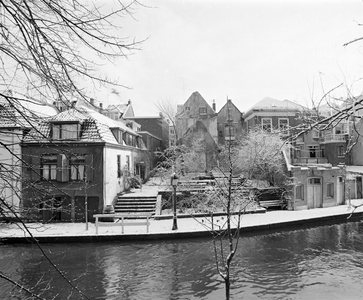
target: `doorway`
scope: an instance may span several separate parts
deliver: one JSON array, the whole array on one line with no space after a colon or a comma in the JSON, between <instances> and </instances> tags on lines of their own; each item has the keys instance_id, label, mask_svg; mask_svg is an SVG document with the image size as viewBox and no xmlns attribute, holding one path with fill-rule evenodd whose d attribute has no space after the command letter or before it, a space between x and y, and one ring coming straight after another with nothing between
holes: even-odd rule
<instances>
[{"instance_id":1,"label":"doorway","mask_svg":"<svg viewBox=\"0 0 363 300\"><path fill-rule=\"evenodd\" d=\"M356 195L357 199L361 199L363 198L362 187L362 178L361 176L357 176L356 179Z\"/></svg>"},{"instance_id":2,"label":"doorway","mask_svg":"<svg viewBox=\"0 0 363 300\"><path fill-rule=\"evenodd\" d=\"M337 181L337 204L340 205L344 204L345 200L344 193L344 181L342 176L338 176Z\"/></svg>"},{"instance_id":3,"label":"doorway","mask_svg":"<svg viewBox=\"0 0 363 300\"><path fill-rule=\"evenodd\" d=\"M311 178L308 178L307 195L307 201L308 209L322 207L322 179L319 177L315 177Z\"/></svg>"}]
</instances>

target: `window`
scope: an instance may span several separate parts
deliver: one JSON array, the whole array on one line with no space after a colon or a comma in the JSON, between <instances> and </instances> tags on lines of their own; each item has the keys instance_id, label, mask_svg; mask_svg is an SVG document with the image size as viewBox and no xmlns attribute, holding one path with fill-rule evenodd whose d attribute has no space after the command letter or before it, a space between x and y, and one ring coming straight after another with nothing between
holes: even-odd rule
<instances>
[{"instance_id":1,"label":"window","mask_svg":"<svg viewBox=\"0 0 363 300\"><path fill-rule=\"evenodd\" d=\"M311 158L315 158L318 157L318 146L308 146L309 157Z\"/></svg>"},{"instance_id":2,"label":"window","mask_svg":"<svg viewBox=\"0 0 363 300\"><path fill-rule=\"evenodd\" d=\"M345 155L344 146L337 146L337 155L339 156L343 156L344 158Z\"/></svg>"},{"instance_id":3,"label":"window","mask_svg":"<svg viewBox=\"0 0 363 300\"><path fill-rule=\"evenodd\" d=\"M207 115L207 107L200 107L199 110L199 115Z\"/></svg>"},{"instance_id":4,"label":"window","mask_svg":"<svg viewBox=\"0 0 363 300\"><path fill-rule=\"evenodd\" d=\"M317 129L313 129L312 132L312 138L315 139L319 139L320 135L320 133Z\"/></svg>"},{"instance_id":5,"label":"window","mask_svg":"<svg viewBox=\"0 0 363 300\"><path fill-rule=\"evenodd\" d=\"M57 155L53 154L55 155L43 155L41 158L41 172L42 180L56 180L57 178Z\"/></svg>"},{"instance_id":6,"label":"window","mask_svg":"<svg viewBox=\"0 0 363 300\"><path fill-rule=\"evenodd\" d=\"M295 189L295 193L296 197L294 197L298 200L303 200L304 198L304 186L302 185L297 185Z\"/></svg>"},{"instance_id":7,"label":"window","mask_svg":"<svg viewBox=\"0 0 363 300\"><path fill-rule=\"evenodd\" d=\"M235 127L231 126L226 126L225 129L225 139L228 140L234 140L235 138Z\"/></svg>"},{"instance_id":8,"label":"window","mask_svg":"<svg viewBox=\"0 0 363 300\"><path fill-rule=\"evenodd\" d=\"M289 125L289 119L287 118L279 118L278 121L278 127L280 131L287 131L287 129Z\"/></svg>"},{"instance_id":9,"label":"window","mask_svg":"<svg viewBox=\"0 0 363 300\"><path fill-rule=\"evenodd\" d=\"M270 118L262 118L261 122L262 126L262 129L267 131L270 132L271 132L272 128L272 119Z\"/></svg>"},{"instance_id":10,"label":"window","mask_svg":"<svg viewBox=\"0 0 363 300\"><path fill-rule=\"evenodd\" d=\"M321 178L309 178L308 182L310 183L308 184L315 185L320 185L321 183Z\"/></svg>"},{"instance_id":11,"label":"window","mask_svg":"<svg viewBox=\"0 0 363 300\"><path fill-rule=\"evenodd\" d=\"M121 165L121 155L117 155L117 178L120 178L122 176Z\"/></svg>"},{"instance_id":12,"label":"window","mask_svg":"<svg viewBox=\"0 0 363 300\"><path fill-rule=\"evenodd\" d=\"M119 144L122 144L122 131L118 128L111 128L111 130L115 138Z\"/></svg>"},{"instance_id":13,"label":"window","mask_svg":"<svg viewBox=\"0 0 363 300\"><path fill-rule=\"evenodd\" d=\"M129 173L130 171L130 156L128 155L126 155L126 169Z\"/></svg>"},{"instance_id":14,"label":"window","mask_svg":"<svg viewBox=\"0 0 363 300\"><path fill-rule=\"evenodd\" d=\"M81 154L77 154L70 157L69 166L70 164L70 180L73 181L81 181L86 179L85 176L86 176L85 169L85 156Z\"/></svg>"},{"instance_id":15,"label":"window","mask_svg":"<svg viewBox=\"0 0 363 300\"><path fill-rule=\"evenodd\" d=\"M334 183L327 183L327 197L330 198L334 198Z\"/></svg>"},{"instance_id":16,"label":"window","mask_svg":"<svg viewBox=\"0 0 363 300\"><path fill-rule=\"evenodd\" d=\"M78 123L70 123L72 124L66 123L68 124L53 124L52 127L52 139L57 140L78 140L79 138L80 128L80 124Z\"/></svg>"}]
</instances>

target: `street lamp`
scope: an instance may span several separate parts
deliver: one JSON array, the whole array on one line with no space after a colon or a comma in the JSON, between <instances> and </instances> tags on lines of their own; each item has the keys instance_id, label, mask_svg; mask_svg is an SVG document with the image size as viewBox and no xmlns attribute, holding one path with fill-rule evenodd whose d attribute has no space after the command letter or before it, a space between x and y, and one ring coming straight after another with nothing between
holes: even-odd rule
<instances>
[{"instance_id":1,"label":"street lamp","mask_svg":"<svg viewBox=\"0 0 363 300\"><path fill-rule=\"evenodd\" d=\"M176 204L176 190L179 179L179 178L174 172L171 176L171 184L173 188L172 202L173 208L173 223L172 230L176 230L178 229L177 224Z\"/></svg>"}]
</instances>

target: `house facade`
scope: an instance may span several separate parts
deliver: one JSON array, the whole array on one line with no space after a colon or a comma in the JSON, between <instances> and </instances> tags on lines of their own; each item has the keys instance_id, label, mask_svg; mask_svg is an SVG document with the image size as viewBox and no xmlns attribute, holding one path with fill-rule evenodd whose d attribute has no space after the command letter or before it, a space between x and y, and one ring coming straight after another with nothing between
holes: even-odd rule
<instances>
[{"instance_id":1,"label":"house facade","mask_svg":"<svg viewBox=\"0 0 363 300\"><path fill-rule=\"evenodd\" d=\"M261 127L267 130L278 130L282 132L286 131L286 134L288 134L288 127L295 127L303 122L300 116L305 112L309 111L309 109L291 101L287 100L280 101L272 98L266 97L257 103L244 113L243 117L247 131L256 127Z\"/></svg>"},{"instance_id":2,"label":"house facade","mask_svg":"<svg viewBox=\"0 0 363 300\"><path fill-rule=\"evenodd\" d=\"M194 92L183 105L178 105L177 113L175 117L175 135L178 143L191 146L196 141L200 144L200 159L203 163L204 171L209 171L216 165L216 152L218 140L217 123L217 114L215 111L198 92Z\"/></svg>"},{"instance_id":3,"label":"house facade","mask_svg":"<svg viewBox=\"0 0 363 300\"><path fill-rule=\"evenodd\" d=\"M57 220L65 221L69 220L84 221L87 210L88 220L92 220L92 216L96 213L102 213L105 207L112 204L115 197L127 188L129 176L136 174L137 165L145 162L145 149L142 142L141 136L121 122L113 120L93 110L86 108L77 107L63 112L47 120L36 130L32 130L22 142L23 172L23 205L26 216L44 221Z\"/></svg>"},{"instance_id":4,"label":"house facade","mask_svg":"<svg viewBox=\"0 0 363 300\"><path fill-rule=\"evenodd\" d=\"M235 141L239 140L242 136L244 132L244 128L243 115L238 108L234 105L230 99L227 99L226 104L222 107L218 113L217 120L218 139L218 143L223 145L227 141Z\"/></svg>"},{"instance_id":5,"label":"house facade","mask_svg":"<svg viewBox=\"0 0 363 300\"><path fill-rule=\"evenodd\" d=\"M0 183L1 197L7 204L3 214L12 217L16 213L20 213L22 206L21 196L22 190L22 174L21 159L22 155L20 143L30 130L43 119L56 114L58 111L51 105L39 102L33 99L29 99L23 95L18 94L10 91L6 91L0 97L0 139L1 143L0 148Z\"/></svg>"},{"instance_id":6,"label":"house facade","mask_svg":"<svg viewBox=\"0 0 363 300\"><path fill-rule=\"evenodd\" d=\"M136 122L136 123L140 125L140 131L145 132L149 132L152 136L157 138L157 139L161 140L161 144L159 147L154 149L159 151L166 149L169 145L169 124L165 119L161 113L159 116L155 116L135 117L137 116L129 117L125 118L126 121L132 120ZM146 142L145 139L144 142Z\"/></svg>"}]
</instances>

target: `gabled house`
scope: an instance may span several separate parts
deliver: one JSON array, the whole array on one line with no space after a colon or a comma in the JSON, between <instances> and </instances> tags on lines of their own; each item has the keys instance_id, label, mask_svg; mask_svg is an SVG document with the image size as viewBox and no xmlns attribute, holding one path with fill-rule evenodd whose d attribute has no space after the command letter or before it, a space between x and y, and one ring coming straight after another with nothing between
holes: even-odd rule
<instances>
[{"instance_id":1,"label":"gabled house","mask_svg":"<svg viewBox=\"0 0 363 300\"><path fill-rule=\"evenodd\" d=\"M226 104L222 107L218 113L217 119L218 141L219 144L225 144L226 141L235 141L240 139L244 132L243 125L244 124L243 119L243 115L238 108L234 105L230 99L227 99Z\"/></svg>"},{"instance_id":2,"label":"gabled house","mask_svg":"<svg viewBox=\"0 0 363 300\"><path fill-rule=\"evenodd\" d=\"M31 218L41 219L45 221L54 220L84 220L86 207L89 221L95 213L102 213L105 207L112 204L117 194L125 190L128 183L127 179L130 174L145 174L148 167L145 163L145 149L140 135L128 127L122 122L113 120L93 110L83 107L77 107L62 112L46 120L37 128L32 130L24 139L22 143L23 171L23 205Z\"/></svg>"},{"instance_id":3,"label":"gabled house","mask_svg":"<svg viewBox=\"0 0 363 300\"><path fill-rule=\"evenodd\" d=\"M208 135L217 143L218 139L217 126L217 113L213 109L200 94L198 91L193 93L183 105L178 105L177 113L175 118L176 126L176 133L178 141L183 141L186 139L190 139L190 136L195 135L201 133Z\"/></svg>"},{"instance_id":4,"label":"gabled house","mask_svg":"<svg viewBox=\"0 0 363 300\"><path fill-rule=\"evenodd\" d=\"M178 105L177 113L175 117L176 132L175 133L176 139L178 144L191 145L197 140L202 141L203 145L201 148L200 157L200 161L204 163L205 171L210 171L215 166L216 160L215 156L218 139L217 124L217 114L215 111L198 92L194 92L183 105Z\"/></svg>"},{"instance_id":5,"label":"gabled house","mask_svg":"<svg viewBox=\"0 0 363 300\"><path fill-rule=\"evenodd\" d=\"M37 124L48 117L59 113L54 107L46 103L42 103L11 91L8 91L1 94L0 99L0 170L1 174L0 179L0 189L2 198L11 209L7 209L3 211L3 215L14 216L11 211L19 212L22 206L21 195L22 188L21 157L22 156L20 143L24 136Z\"/></svg>"}]
</instances>

